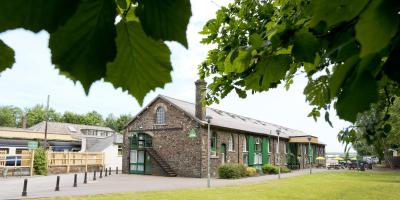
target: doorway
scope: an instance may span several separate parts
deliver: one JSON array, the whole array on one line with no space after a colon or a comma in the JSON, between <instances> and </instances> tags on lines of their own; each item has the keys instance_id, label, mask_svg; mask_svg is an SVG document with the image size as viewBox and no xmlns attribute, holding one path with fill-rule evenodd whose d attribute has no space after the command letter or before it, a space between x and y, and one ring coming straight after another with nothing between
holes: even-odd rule
<instances>
[{"instance_id":1,"label":"doorway","mask_svg":"<svg viewBox=\"0 0 400 200\"><path fill-rule=\"evenodd\" d=\"M225 164L227 160L226 148L226 144L221 144L221 164Z\"/></svg>"},{"instance_id":2,"label":"doorway","mask_svg":"<svg viewBox=\"0 0 400 200\"><path fill-rule=\"evenodd\" d=\"M130 140L130 162L129 173L134 174L150 174L151 176L152 168L151 157L145 150L145 148L151 148L152 146L152 137L149 135L145 133L135 133L129 138Z\"/></svg>"}]
</instances>

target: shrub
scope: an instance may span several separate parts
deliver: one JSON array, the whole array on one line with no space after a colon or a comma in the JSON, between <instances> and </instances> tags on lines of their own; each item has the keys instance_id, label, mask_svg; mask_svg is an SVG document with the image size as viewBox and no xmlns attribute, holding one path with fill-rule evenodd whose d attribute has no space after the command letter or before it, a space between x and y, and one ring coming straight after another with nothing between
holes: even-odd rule
<instances>
[{"instance_id":1,"label":"shrub","mask_svg":"<svg viewBox=\"0 0 400 200\"><path fill-rule=\"evenodd\" d=\"M34 162L33 166L34 168L34 173L38 175L48 175L47 152L44 148L40 147L35 150L34 158Z\"/></svg>"},{"instance_id":2,"label":"shrub","mask_svg":"<svg viewBox=\"0 0 400 200\"><path fill-rule=\"evenodd\" d=\"M252 167L246 167L246 171L245 176L254 176L255 175L257 171L256 168Z\"/></svg>"},{"instance_id":3,"label":"shrub","mask_svg":"<svg viewBox=\"0 0 400 200\"><path fill-rule=\"evenodd\" d=\"M246 171L246 166L245 166L242 164L235 164L233 165L237 165L236 166L240 172L240 177L245 177L247 172Z\"/></svg>"},{"instance_id":4,"label":"shrub","mask_svg":"<svg viewBox=\"0 0 400 200\"><path fill-rule=\"evenodd\" d=\"M281 172L284 173L288 173L292 171L288 168L289 167L284 166L282 167L281 168Z\"/></svg>"},{"instance_id":5,"label":"shrub","mask_svg":"<svg viewBox=\"0 0 400 200\"><path fill-rule=\"evenodd\" d=\"M279 171L278 167L271 164L266 164L262 167L262 171L266 174L278 174L278 169Z\"/></svg>"},{"instance_id":6,"label":"shrub","mask_svg":"<svg viewBox=\"0 0 400 200\"><path fill-rule=\"evenodd\" d=\"M224 164L218 168L218 173L220 178L225 179L236 179L242 177L243 173L244 175L245 168L243 165L237 164Z\"/></svg>"}]
</instances>

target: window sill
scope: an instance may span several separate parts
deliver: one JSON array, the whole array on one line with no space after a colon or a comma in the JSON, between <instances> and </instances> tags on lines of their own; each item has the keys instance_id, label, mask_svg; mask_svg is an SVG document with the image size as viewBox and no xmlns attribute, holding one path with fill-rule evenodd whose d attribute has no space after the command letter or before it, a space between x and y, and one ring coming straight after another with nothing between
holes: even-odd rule
<instances>
[{"instance_id":1,"label":"window sill","mask_svg":"<svg viewBox=\"0 0 400 200\"><path fill-rule=\"evenodd\" d=\"M232 150L228 150L228 152L230 152L234 153L236 151Z\"/></svg>"},{"instance_id":2,"label":"window sill","mask_svg":"<svg viewBox=\"0 0 400 200\"><path fill-rule=\"evenodd\" d=\"M165 124L155 124L153 125L160 126L164 126L168 124L163 123Z\"/></svg>"},{"instance_id":3,"label":"window sill","mask_svg":"<svg viewBox=\"0 0 400 200\"><path fill-rule=\"evenodd\" d=\"M218 159L219 157L220 156L213 155L212 154L210 158L213 159Z\"/></svg>"}]
</instances>

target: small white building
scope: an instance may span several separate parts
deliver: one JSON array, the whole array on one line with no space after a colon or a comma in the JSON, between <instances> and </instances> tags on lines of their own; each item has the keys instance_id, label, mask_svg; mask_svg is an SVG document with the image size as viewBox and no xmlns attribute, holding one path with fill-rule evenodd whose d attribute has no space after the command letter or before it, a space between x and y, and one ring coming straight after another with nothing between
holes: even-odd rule
<instances>
[{"instance_id":1,"label":"small white building","mask_svg":"<svg viewBox=\"0 0 400 200\"><path fill-rule=\"evenodd\" d=\"M48 134L65 134L77 139L81 140L81 145L80 149L73 149L73 151L88 152L103 152L105 157L104 160L105 167L115 169L115 166L122 170L122 147L123 137L121 134L117 133L110 128L106 127L87 125L76 124L55 122L47 122L47 130ZM45 128L45 122L41 122L27 129L33 131L44 132ZM54 151L63 151L67 150L57 146L56 146L49 146Z\"/></svg>"}]
</instances>

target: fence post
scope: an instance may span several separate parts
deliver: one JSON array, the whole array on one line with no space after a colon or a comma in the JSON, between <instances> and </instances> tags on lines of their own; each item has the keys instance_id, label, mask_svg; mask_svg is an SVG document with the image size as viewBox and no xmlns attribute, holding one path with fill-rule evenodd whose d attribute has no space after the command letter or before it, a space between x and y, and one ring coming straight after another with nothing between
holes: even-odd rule
<instances>
[{"instance_id":1,"label":"fence post","mask_svg":"<svg viewBox=\"0 0 400 200\"><path fill-rule=\"evenodd\" d=\"M24 179L23 189L22 196L27 196L27 179Z\"/></svg>"},{"instance_id":2,"label":"fence post","mask_svg":"<svg viewBox=\"0 0 400 200\"><path fill-rule=\"evenodd\" d=\"M32 150L31 154L31 158L30 162L31 160L30 167L30 176L33 176L33 171L34 167L33 169L34 162L34 158L35 150ZM47 167L48 169L48 166Z\"/></svg>"},{"instance_id":3,"label":"fence post","mask_svg":"<svg viewBox=\"0 0 400 200\"><path fill-rule=\"evenodd\" d=\"M57 176L56 184L55 191L59 191L60 190L59 186L60 180L60 176Z\"/></svg>"},{"instance_id":4,"label":"fence post","mask_svg":"<svg viewBox=\"0 0 400 200\"><path fill-rule=\"evenodd\" d=\"M111 167L109 167L109 175L111 175Z\"/></svg>"},{"instance_id":5,"label":"fence post","mask_svg":"<svg viewBox=\"0 0 400 200\"><path fill-rule=\"evenodd\" d=\"M96 169L94 170L93 181L96 181Z\"/></svg>"},{"instance_id":6,"label":"fence post","mask_svg":"<svg viewBox=\"0 0 400 200\"><path fill-rule=\"evenodd\" d=\"M68 152L67 155L67 173L69 173L70 169L70 152Z\"/></svg>"},{"instance_id":7,"label":"fence post","mask_svg":"<svg viewBox=\"0 0 400 200\"><path fill-rule=\"evenodd\" d=\"M88 158L88 154L89 153L85 152L85 171L88 171L88 163L87 165Z\"/></svg>"},{"instance_id":8,"label":"fence post","mask_svg":"<svg viewBox=\"0 0 400 200\"><path fill-rule=\"evenodd\" d=\"M87 172L85 170L84 178L84 182L82 183L87 184Z\"/></svg>"},{"instance_id":9,"label":"fence post","mask_svg":"<svg viewBox=\"0 0 400 200\"><path fill-rule=\"evenodd\" d=\"M118 166L116 166L116 174L118 174Z\"/></svg>"},{"instance_id":10,"label":"fence post","mask_svg":"<svg viewBox=\"0 0 400 200\"><path fill-rule=\"evenodd\" d=\"M105 177L107 177L107 168L105 168Z\"/></svg>"},{"instance_id":11,"label":"fence post","mask_svg":"<svg viewBox=\"0 0 400 200\"><path fill-rule=\"evenodd\" d=\"M100 170L100 175L99 177L101 180L102 176L103 169Z\"/></svg>"},{"instance_id":12,"label":"fence post","mask_svg":"<svg viewBox=\"0 0 400 200\"><path fill-rule=\"evenodd\" d=\"M73 187L77 187L77 174L74 174L74 182Z\"/></svg>"}]
</instances>

